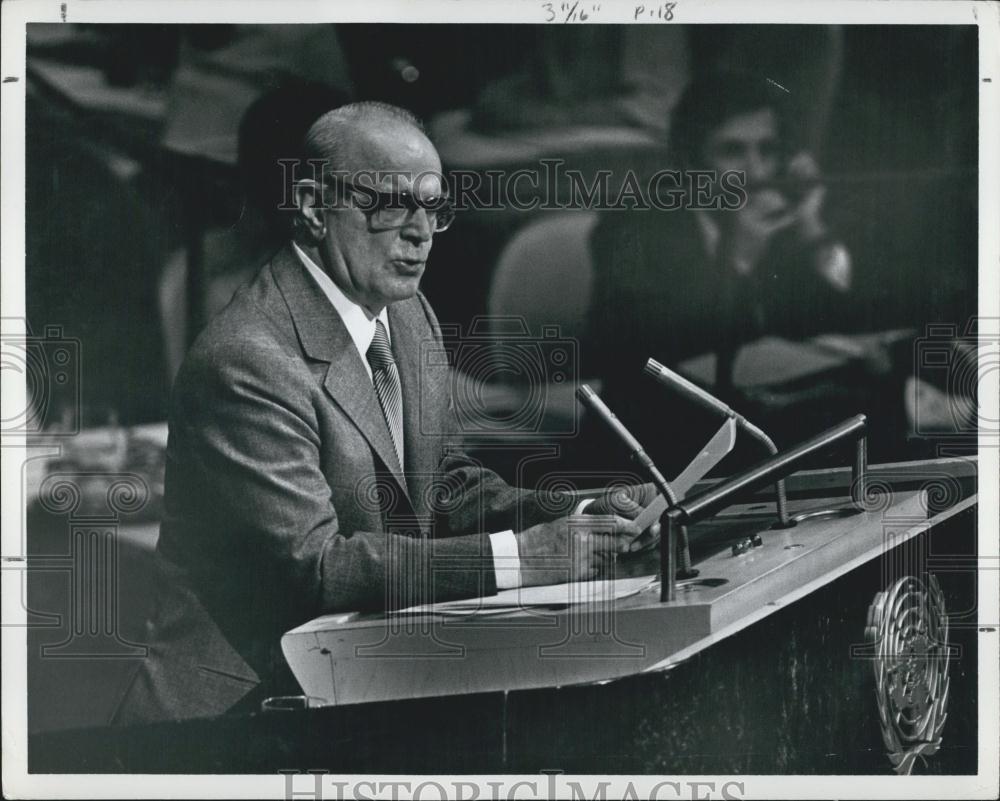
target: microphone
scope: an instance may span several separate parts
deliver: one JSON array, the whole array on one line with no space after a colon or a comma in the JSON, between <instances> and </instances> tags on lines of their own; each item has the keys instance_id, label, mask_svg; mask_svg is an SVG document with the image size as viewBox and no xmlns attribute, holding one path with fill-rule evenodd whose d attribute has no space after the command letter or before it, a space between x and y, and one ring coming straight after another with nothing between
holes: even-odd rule
<instances>
[{"instance_id":1,"label":"microphone","mask_svg":"<svg viewBox=\"0 0 1000 801\"><path fill-rule=\"evenodd\" d=\"M653 359L649 358L644 368L644 372L665 387L672 389L691 401L711 411L716 412L733 419L739 427L752 437L762 443L771 455L777 455L778 449L774 442L766 433L712 394ZM795 524L788 518L786 494L784 480L776 481L777 507L780 527L789 527Z\"/></svg>"},{"instance_id":2,"label":"microphone","mask_svg":"<svg viewBox=\"0 0 1000 801\"><path fill-rule=\"evenodd\" d=\"M577 396L581 403L603 420L606 424L628 448L631 458L643 468L652 482L667 501L668 509L676 505L678 501L676 495L663 475L635 437L624 425L596 393L586 384L582 384L577 390ZM692 568L687 526L680 526L676 543L669 541L674 538L669 536L668 541L660 543L661 563L661 581L666 585L673 586L672 578L675 573L682 578L692 578L698 575L699 571ZM679 553L679 564L676 569L674 565L675 551Z\"/></svg>"},{"instance_id":3,"label":"microphone","mask_svg":"<svg viewBox=\"0 0 1000 801\"><path fill-rule=\"evenodd\" d=\"M653 359L649 358L644 368L644 373L652 377L665 386L673 389L695 403L708 409L730 417L739 418L738 414L722 401L687 379Z\"/></svg>"},{"instance_id":4,"label":"microphone","mask_svg":"<svg viewBox=\"0 0 1000 801\"><path fill-rule=\"evenodd\" d=\"M676 496L663 475L658 469L635 437L624 425L588 384L582 384L577 390L577 397L583 405L600 417L625 445L629 451L631 458L641 465L657 488L673 506L677 503Z\"/></svg>"}]
</instances>

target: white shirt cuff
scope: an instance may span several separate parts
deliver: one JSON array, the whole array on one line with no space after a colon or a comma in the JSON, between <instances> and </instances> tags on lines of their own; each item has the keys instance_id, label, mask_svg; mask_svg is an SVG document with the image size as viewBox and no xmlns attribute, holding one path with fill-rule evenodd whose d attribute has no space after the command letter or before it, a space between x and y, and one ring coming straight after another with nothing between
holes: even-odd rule
<instances>
[{"instance_id":1,"label":"white shirt cuff","mask_svg":"<svg viewBox=\"0 0 1000 801\"><path fill-rule=\"evenodd\" d=\"M490 539L496 576L497 591L516 588L521 586L520 563L517 541L512 530L490 534Z\"/></svg>"}]
</instances>

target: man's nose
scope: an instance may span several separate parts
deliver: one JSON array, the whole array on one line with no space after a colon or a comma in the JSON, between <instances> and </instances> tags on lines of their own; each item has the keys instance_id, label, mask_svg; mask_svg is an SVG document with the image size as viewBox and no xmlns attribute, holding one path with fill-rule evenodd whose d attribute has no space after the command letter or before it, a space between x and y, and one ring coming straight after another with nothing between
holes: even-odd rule
<instances>
[{"instance_id":1,"label":"man's nose","mask_svg":"<svg viewBox=\"0 0 1000 801\"><path fill-rule=\"evenodd\" d=\"M422 208L418 208L410 214L401 231L403 238L416 244L421 244L431 240L434 231L430 216L430 212Z\"/></svg>"}]
</instances>

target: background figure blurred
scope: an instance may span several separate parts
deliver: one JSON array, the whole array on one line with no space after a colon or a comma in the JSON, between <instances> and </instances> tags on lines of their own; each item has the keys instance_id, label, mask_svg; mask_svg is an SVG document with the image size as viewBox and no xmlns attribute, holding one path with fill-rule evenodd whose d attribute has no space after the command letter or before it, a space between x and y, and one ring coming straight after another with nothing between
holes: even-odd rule
<instances>
[{"instance_id":1,"label":"background figure blurred","mask_svg":"<svg viewBox=\"0 0 1000 801\"><path fill-rule=\"evenodd\" d=\"M162 264L170 246L167 229L143 192L136 162L109 148L99 149L83 139L55 108L29 92L26 108L25 167L25 302L30 333L41 337L50 325L80 343L79 407L70 394L63 399L58 388L44 422L59 427L65 415L67 427L149 422L165 417L167 388L162 333L156 314L156 265Z\"/></svg>"},{"instance_id":2,"label":"background figure blurred","mask_svg":"<svg viewBox=\"0 0 1000 801\"><path fill-rule=\"evenodd\" d=\"M732 194L723 199L719 176L730 170L745 174L746 202L734 210L697 201L688 179L684 209L605 213L592 237L595 283L584 353L586 375L602 378L606 400L634 430L664 469L676 470L692 458L718 421L700 416L683 402L676 406L641 374L644 363L651 356L671 367L698 354L715 353L714 377L702 376L717 394L740 405L734 396L733 363L740 346L770 334L794 340L821 332L843 330L848 321L852 269L849 251L828 229L823 216L824 187L813 181L819 173L812 155L798 147L797 129L784 110L788 90L771 81L749 75L714 73L692 81L674 111L670 139L674 165L684 170L710 170L712 200L733 202ZM583 433L602 461L620 452L597 431Z\"/></svg>"},{"instance_id":3,"label":"background figure blurred","mask_svg":"<svg viewBox=\"0 0 1000 801\"><path fill-rule=\"evenodd\" d=\"M255 273L286 240L290 229L286 215L279 207L285 202L285 170L278 160L297 158L299 145L310 125L322 114L346 101L344 92L314 82L291 80L260 96L246 111L239 125L237 158L238 190L232 197L219 197L205 207L215 211L214 218L206 222L202 243L202 260L204 275L204 313L206 321L224 307L238 287ZM171 379L176 373L190 340L189 319L185 288L188 277L188 250L180 249L170 255L160 280L159 293L160 312L166 334L168 368Z\"/></svg>"},{"instance_id":4,"label":"background figure blurred","mask_svg":"<svg viewBox=\"0 0 1000 801\"><path fill-rule=\"evenodd\" d=\"M530 45L518 61L517 69L484 85L472 108L471 128L480 133L497 133L574 126L630 126L663 133L667 125L670 107L676 103L687 74L688 46L682 33L645 26L532 26Z\"/></svg>"}]
</instances>

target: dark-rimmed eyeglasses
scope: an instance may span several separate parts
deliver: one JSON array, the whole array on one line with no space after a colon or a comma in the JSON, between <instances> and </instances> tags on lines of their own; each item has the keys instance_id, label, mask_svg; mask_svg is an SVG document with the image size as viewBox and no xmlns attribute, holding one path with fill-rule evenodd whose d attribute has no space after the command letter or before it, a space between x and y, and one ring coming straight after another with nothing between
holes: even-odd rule
<instances>
[{"instance_id":1,"label":"dark-rimmed eyeglasses","mask_svg":"<svg viewBox=\"0 0 1000 801\"><path fill-rule=\"evenodd\" d=\"M359 184L334 176L326 178L326 184L345 187L353 194L353 206L366 215L370 226L381 229L399 228L406 224L419 209L423 209L434 232L441 232L447 229L455 219L455 210L451 199L446 195L420 197L408 191L385 191ZM335 207L344 200L337 194L332 205Z\"/></svg>"}]
</instances>

